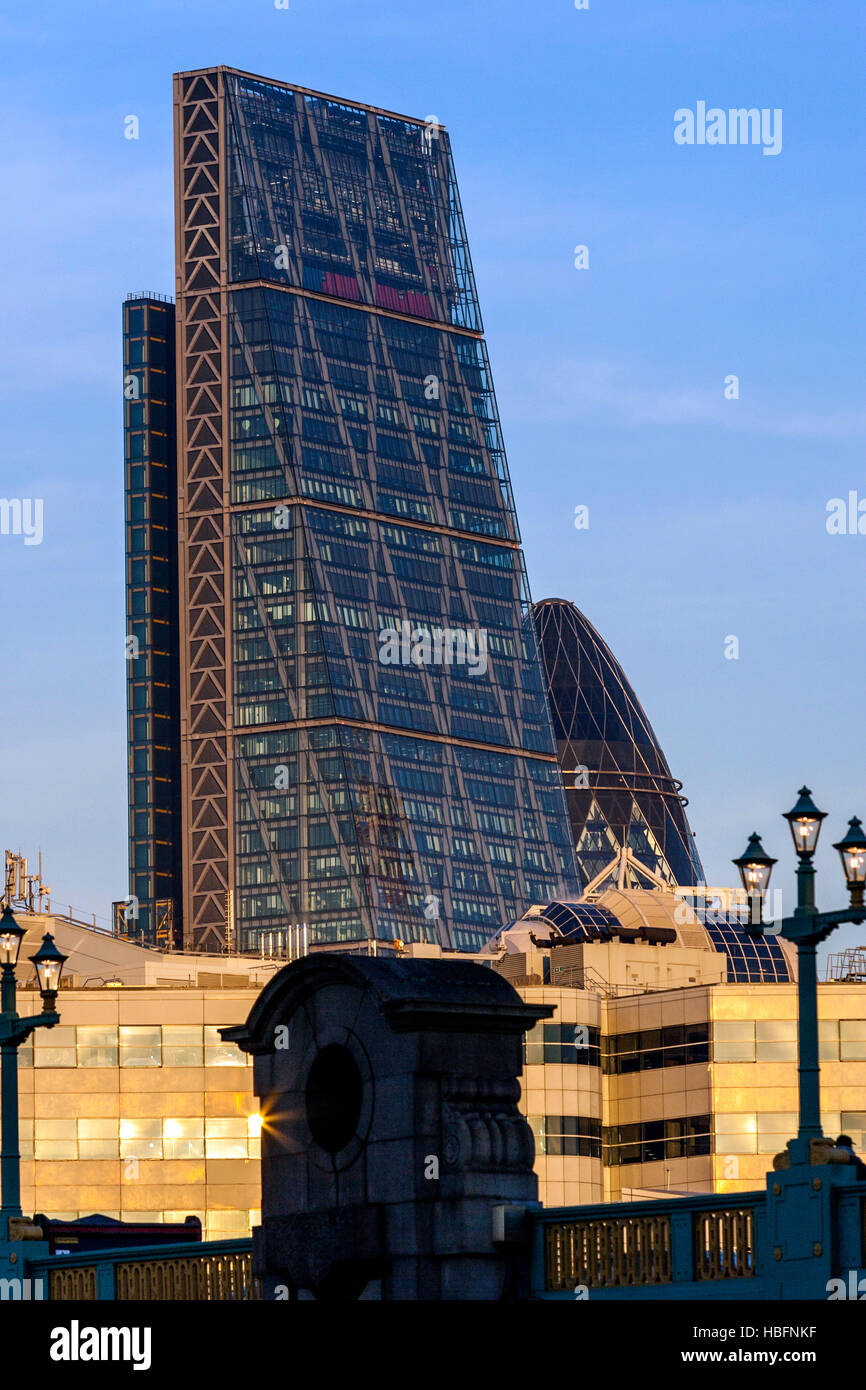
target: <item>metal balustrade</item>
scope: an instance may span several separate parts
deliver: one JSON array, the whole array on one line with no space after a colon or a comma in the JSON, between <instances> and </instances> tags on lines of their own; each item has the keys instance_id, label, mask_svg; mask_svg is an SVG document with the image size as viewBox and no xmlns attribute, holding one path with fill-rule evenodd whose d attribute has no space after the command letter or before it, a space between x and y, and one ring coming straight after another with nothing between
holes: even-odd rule
<instances>
[{"instance_id":1,"label":"metal balustrade","mask_svg":"<svg viewBox=\"0 0 866 1390\"><path fill-rule=\"evenodd\" d=\"M547 1286L551 1291L571 1290L580 1285L590 1288L599 1288L666 1283L671 1282L671 1239L670 1220L667 1215L650 1216L642 1215L559 1223L547 1226L545 1232Z\"/></svg>"},{"instance_id":2,"label":"metal balustrade","mask_svg":"<svg viewBox=\"0 0 866 1390\"><path fill-rule=\"evenodd\" d=\"M260 1283L252 1274L251 1240L206 1241L194 1247L187 1244L85 1252L27 1262L30 1276L44 1278L51 1301L254 1301L261 1297Z\"/></svg>"},{"instance_id":3,"label":"metal balustrade","mask_svg":"<svg viewBox=\"0 0 866 1390\"><path fill-rule=\"evenodd\" d=\"M755 1192L738 1195L701 1195L533 1212L533 1297L624 1297L633 1289L644 1297L735 1297L744 1280L759 1277L758 1245L766 1208L766 1192ZM767 1270L766 1250L762 1269Z\"/></svg>"},{"instance_id":4,"label":"metal balustrade","mask_svg":"<svg viewBox=\"0 0 866 1390\"><path fill-rule=\"evenodd\" d=\"M695 1261L694 1276L696 1280L740 1279L755 1277L755 1214L753 1206L740 1206L732 1209L697 1212L694 1217L695 1249Z\"/></svg>"}]
</instances>

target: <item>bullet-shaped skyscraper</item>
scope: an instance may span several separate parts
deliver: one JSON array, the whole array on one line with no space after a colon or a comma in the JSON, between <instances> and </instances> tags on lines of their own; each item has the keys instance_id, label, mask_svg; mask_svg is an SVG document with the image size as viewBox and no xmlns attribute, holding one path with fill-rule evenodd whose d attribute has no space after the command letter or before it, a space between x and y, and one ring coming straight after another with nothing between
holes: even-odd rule
<instances>
[{"instance_id":1,"label":"bullet-shaped skyscraper","mask_svg":"<svg viewBox=\"0 0 866 1390\"><path fill-rule=\"evenodd\" d=\"M175 77L178 634L183 939L190 945L255 950L287 947L298 924L321 946L420 940L472 950L528 905L575 889L575 866L511 492L448 136L437 122L417 120L220 67Z\"/></svg>"}]
</instances>

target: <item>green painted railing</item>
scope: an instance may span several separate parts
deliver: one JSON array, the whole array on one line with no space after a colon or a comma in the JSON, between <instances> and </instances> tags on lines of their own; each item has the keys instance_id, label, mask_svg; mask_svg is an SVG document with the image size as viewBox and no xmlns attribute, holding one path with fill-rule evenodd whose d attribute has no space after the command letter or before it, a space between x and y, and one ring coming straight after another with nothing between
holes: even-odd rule
<instances>
[{"instance_id":1,"label":"green painted railing","mask_svg":"<svg viewBox=\"0 0 866 1390\"><path fill-rule=\"evenodd\" d=\"M259 1284L252 1274L252 1241L245 1239L135 1247L65 1254L27 1261L27 1274L32 1279L41 1279L48 1298L53 1301L89 1300L94 1301L250 1301L260 1298Z\"/></svg>"}]
</instances>

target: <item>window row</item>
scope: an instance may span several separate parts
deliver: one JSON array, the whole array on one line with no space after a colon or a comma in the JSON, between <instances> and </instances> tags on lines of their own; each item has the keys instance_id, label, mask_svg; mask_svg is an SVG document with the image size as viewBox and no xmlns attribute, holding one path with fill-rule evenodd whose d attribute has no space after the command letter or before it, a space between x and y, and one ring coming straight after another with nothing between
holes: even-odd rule
<instances>
[{"instance_id":1,"label":"window row","mask_svg":"<svg viewBox=\"0 0 866 1390\"><path fill-rule=\"evenodd\" d=\"M234 1044L223 1041L216 1025L107 1025L59 1025L50 1030L38 1030L19 1051L19 1066L54 1067L234 1067L250 1065L252 1059Z\"/></svg>"},{"instance_id":2,"label":"window row","mask_svg":"<svg viewBox=\"0 0 866 1390\"><path fill-rule=\"evenodd\" d=\"M603 1067L606 1074L624 1074L667 1067L705 1063L709 1062L709 1025L704 1023L685 1025L676 1025L608 1036L605 1040Z\"/></svg>"},{"instance_id":3,"label":"window row","mask_svg":"<svg viewBox=\"0 0 866 1390\"><path fill-rule=\"evenodd\" d=\"M536 1154L550 1156L576 1156L600 1158L602 1150L600 1121L590 1117L578 1116L545 1116L528 1116L528 1121L535 1140Z\"/></svg>"},{"instance_id":4,"label":"window row","mask_svg":"<svg viewBox=\"0 0 866 1390\"><path fill-rule=\"evenodd\" d=\"M556 1063L589 1065L597 1067L601 1064L600 1032L597 1028L581 1024L540 1023L526 1033L524 1047L524 1062L528 1064L547 1064Z\"/></svg>"},{"instance_id":5,"label":"window row","mask_svg":"<svg viewBox=\"0 0 866 1390\"><path fill-rule=\"evenodd\" d=\"M261 1115L214 1117L100 1118L39 1118L20 1121L21 1156L38 1160L64 1160L243 1159L260 1157Z\"/></svg>"},{"instance_id":6,"label":"window row","mask_svg":"<svg viewBox=\"0 0 866 1390\"><path fill-rule=\"evenodd\" d=\"M716 1062L797 1061L797 1025L795 1020L737 1020L715 1022L713 1028L713 1057ZM866 1061L866 1020L852 1019L832 1020L819 1020L820 1059L824 1061Z\"/></svg>"},{"instance_id":7,"label":"window row","mask_svg":"<svg viewBox=\"0 0 866 1390\"><path fill-rule=\"evenodd\" d=\"M789 1140L797 1134L799 1119L797 1112L768 1112L764 1113L717 1113L715 1117L715 1149L717 1154L754 1154L773 1155L784 1150ZM834 1137L841 1132L848 1134L858 1149L862 1147L866 1133L866 1112L837 1112L822 1114L822 1126L828 1136Z\"/></svg>"},{"instance_id":8,"label":"window row","mask_svg":"<svg viewBox=\"0 0 866 1390\"><path fill-rule=\"evenodd\" d=\"M609 1128L604 1131L604 1166L614 1166L661 1161L668 1159L700 1156L711 1154L712 1136L711 1115L705 1115L624 1125Z\"/></svg>"}]
</instances>

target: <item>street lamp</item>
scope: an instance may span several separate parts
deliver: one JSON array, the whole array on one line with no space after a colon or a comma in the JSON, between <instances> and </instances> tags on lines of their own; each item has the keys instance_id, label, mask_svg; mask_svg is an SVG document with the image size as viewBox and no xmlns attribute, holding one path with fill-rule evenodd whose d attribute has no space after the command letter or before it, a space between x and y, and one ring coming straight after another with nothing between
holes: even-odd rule
<instances>
[{"instance_id":1,"label":"street lamp","mask_svg":"<svg viewBox=\"0 0 866 1390\"><path fill-rule=\"evenodd\" d=\"M792 915L781 920L777 933L797 946L798 959L798 1022L799 1126L797 1138L789 1141L790 1162L809 1164L811 1140L824 1138L820 1120L817 1002L817 947L839 924L865 922L864 889L866 882L866 842L860 821L855 817L849 823L848 834L834 846L840 853L849 891L849 908L820 914L815 904L815 871L813 859L825 813L817 808L807 787L801 787L795 806L783 816L788 821L798 859L797 874L797 905ZM764 928L760 911L753 911L767 885L775 860L766 854L758 836L753 834L744 854L734 861L750 898L750 923L745 929L752 937L763 937Z\"/></svg>"},{"instance_id":2,"label":"street lamp","mask_svg":"<svg viewBox=\"0 0 866 1390\"><path fill-rule=\"evenodd\" d=\"M749 898L750 925L760 925L762 921L762 899L768 888L772 869L777 860L767 855L756 832L750 836L745 852L739 858L731 861L738 867L743 885Z\"/></svg>"},{"instance_id":3,"label":"street lamp","mask_svg":"<svg viewBox=\"0 0 866 1390\"><path fill-rule=\"evenodd\" d=\"M859 818L853 817L849 822L849 829L844 838L832 846L839 852L845 874L852 907L861 907L864 903L864 884L866 884L866 840Z\"/></svg>"},{"instance_id":4,"label":"street lamp","mask_svg":"<svg viewBox=\"0 0 866 1390\"><path fill-rule=\"evenodd\" d=\"M0 1055L0 1181L2 1185L2 1204L0 1208L0 1243L10 1238L9 1219L21 1218L18 1104L18 1048L37 1027L54 1027L60 1020L55 1010L56 996L64 963L67 958L57 948L50 933L45 934L39 951L30 958L35 968L43 1004L42 1014L22 1018L17 1014L15 970L22 941L26 935L7 905L0 917Z\"/></svg>"}]
</instances>

